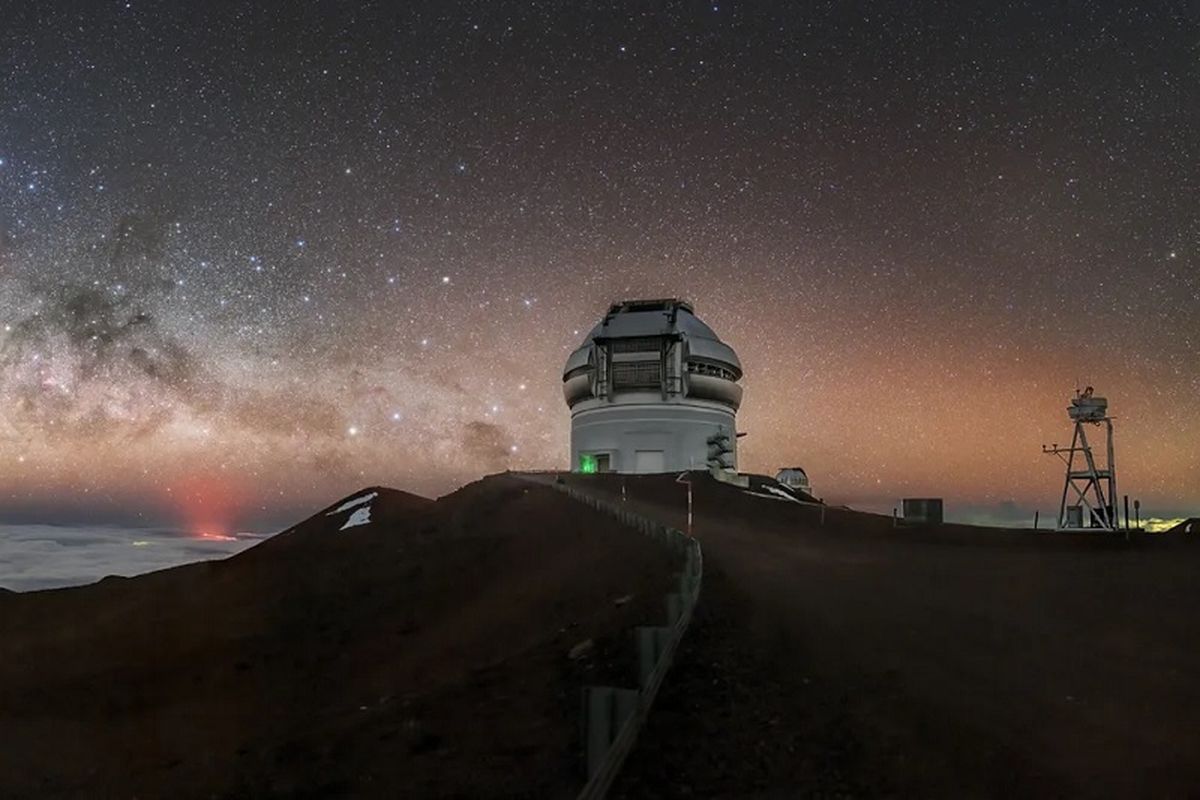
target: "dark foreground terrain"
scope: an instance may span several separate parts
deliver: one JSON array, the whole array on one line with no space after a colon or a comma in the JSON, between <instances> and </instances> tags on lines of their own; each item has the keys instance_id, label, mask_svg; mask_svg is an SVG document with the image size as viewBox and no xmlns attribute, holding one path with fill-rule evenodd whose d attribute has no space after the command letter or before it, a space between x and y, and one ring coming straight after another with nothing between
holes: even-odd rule
<instances>
[{"instance_id":1,"label":"dark foreground terrain","mask_svg":"<svg viewBox=\"0 0 1200 800\"><path fill-rule=\"evenodd\" d=\"M661 619L661 600L673 565L668 555L645 539L550 489L498 475L434 502L383 488L371 503L371 524L338 531L353 511L319 515L233 558L70 589L0 596L0 798L314 797L570 797L580 788L579 691L584 682L631 682L628 628ZM575 661L566 657L573 644L593 638L593 651Z\"/></svg>"},{"instance_id":2,"label":"dark foreground terrain","mask_svg":"<svg viewBox=\"0 0 1200 800\"><path fill-rule=\"evenodd\" d=\"M0 596L0 797L571 797L580 787L579 689L585 683L634 684L628 628L661 619L661 599L673 561L647 540L547 487L496 475L435 502L384 489L371 504L371 524L338 532L352 511L320 515L234 558L66 590ZM691 474L705 567L700 606L641 736L611 795L620 798L745 797L1191 797L1200 788L1200 547L1183 535L1123 540L966 527L894 528L886 517L819 507L790 501L756 482L753 493ZM574 486L620 503L622 482L631 508L683 528L685 487L671 477L564 476ZM565 654L586 638L596 646L577 661Z\"/></svg>"},{"instance_id":3,"label":"dark foreground terrain","mask_svg":"<svg viewBox=\"0 0 1200 800\"><path fill-rule=\"evenodd\" d=\"M1185 537L1144 537L1127 544L1090 535L1040 534L949 525L931 529L893 529L890 518L830 509L822 527L819 507L757 497L701 474L692 476L696 507L695 532L704 547L705 578L697 616L613 796L629 798L724 797L1195 797L1200 790L1200 549ZM625 479L629 505L682 528L685 490L671 475ZM566 480L591 492L619 499L621 477L572 475Z\"/></svg>"}]
</instances>

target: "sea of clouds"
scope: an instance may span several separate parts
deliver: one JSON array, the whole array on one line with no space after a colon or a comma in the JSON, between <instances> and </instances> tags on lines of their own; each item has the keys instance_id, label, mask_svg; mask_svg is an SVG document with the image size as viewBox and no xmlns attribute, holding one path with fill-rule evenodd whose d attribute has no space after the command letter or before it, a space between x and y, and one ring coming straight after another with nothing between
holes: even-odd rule
<instances>
[{"instance_id":1,"label":"sea of clouds","mask_svg":"<svg viewBox=\"0 0 1200 800\"><path fill-rule=\"evenodd\" d=\"M110 575L131 576L192 562L223 558L244 550L265 537L257 534L241 534L228 538L198 538L176 530L165 529L92 526L82 527L30 524L1 524L0 529L0 587L14 591L30 591L88 584Z\"/></svg>"}]
</instances>

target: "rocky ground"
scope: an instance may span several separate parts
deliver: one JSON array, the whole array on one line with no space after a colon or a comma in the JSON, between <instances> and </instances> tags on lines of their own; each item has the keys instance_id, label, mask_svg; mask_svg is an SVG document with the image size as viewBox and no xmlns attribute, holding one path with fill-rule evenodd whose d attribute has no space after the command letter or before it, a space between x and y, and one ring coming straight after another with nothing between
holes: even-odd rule
<instances>
[{"instance_id":1,"label":"rocky ground","mask_svg":"<svg viewBox=\"0 0 1200 800\"><path fill-rule=\"evenodd\" d=\"M580 787L580 689L586 682L634 686L630 628L662 621L662 595L676 564L652 543L547 487L495 475L436 502L382 489L370 503L370 523L338 531L360 506L314 518L234 558L68 590L0 596L0 797L572 797ZM955 526L898 528L886 517L792 502L758 481L751 492L691 474L705 570L700 606L636 747L612 792L619 798L1080 797L1186 797L1200 784L1200 548L1195 537L1066 535ZM683 529L686 488L673 476L565 476L562 480Z\"/></svg>"},{"instance_id":2,"label":"rocky ground","mask_svg":"<svg viewBox=\"0 0 1200 800\"><path fill-rule=\"evenodd\" d=\"M1141 536L1130 542L1087 534L1065 535L947 525L934 528L893 528L891 518L829 509L822 526L819 508L760 497L695 474L695 532L704 546L705 576L698 614L614 795L629 798L746 797L1185 797L1200 786L1200 594L1200 547L1186 537ZM684 487L666 476L624 480L629 504L672 525L684 525ZM619 499L621 478L572 476L568 482Z\"/></svg>"}]
</instances>

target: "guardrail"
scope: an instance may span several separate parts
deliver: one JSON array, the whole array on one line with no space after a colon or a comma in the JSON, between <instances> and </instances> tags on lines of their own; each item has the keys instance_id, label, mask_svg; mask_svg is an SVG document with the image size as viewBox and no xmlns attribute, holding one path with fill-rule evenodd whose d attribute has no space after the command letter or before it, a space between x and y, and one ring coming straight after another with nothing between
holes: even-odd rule
<instances>
[{"instance_id":1,"label":"guardrail","mask_svg":"<svg viewBox=\"0 0 1200 800\"><path fill-rule=\"evenodd\" d=\"M630 689L606 686L586 686L583 692L585 754L588 779L577 800L598 800L606 795L634 744L691 620L700 590L703 572L703 557L699 542L680 531L625 508L622 503L603 500L561 483L548 484L578 501L613 517L683 556L683 571L677 575L678 589L665 597L667 624L663 626L641 626L636 629L638 656L638 689Z\"/></svg>"}]
</instances>

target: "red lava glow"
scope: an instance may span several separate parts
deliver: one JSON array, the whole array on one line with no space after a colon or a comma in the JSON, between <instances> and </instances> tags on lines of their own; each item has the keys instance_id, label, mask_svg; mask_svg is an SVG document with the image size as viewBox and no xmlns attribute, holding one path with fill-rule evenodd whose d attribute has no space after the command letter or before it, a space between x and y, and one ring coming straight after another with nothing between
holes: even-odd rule
<instances>
[{"instance_id":1,"label":"red lava glow","mask_svg":"<svg viewBox=\"0 0 1200 800\"><path fill-rule=\"evenodd\" d=\"M205 530L198 532L198 538L207 540L226 541L236 541L237 537L234 535L229 535L209 530Z\"/></svg>"},{"instance_id":2,"label":"red lava glow","mask_svg":"<svg viewBox=\"0 0 1200 800\"><path fill-rule=\"evenodd\" d=\"M231 532L233 521L237 511L244 506L247 499L230 481L221 477L192 476L171 487L170 493L184 520L187 530L196 538L221 541L232 541L237 539Z\"/></svg>"}]
</instances>

